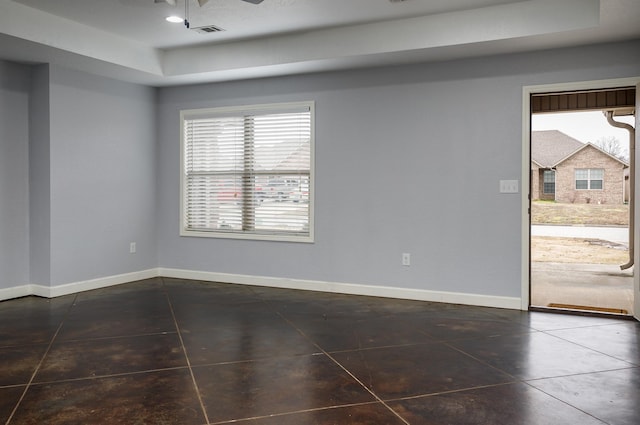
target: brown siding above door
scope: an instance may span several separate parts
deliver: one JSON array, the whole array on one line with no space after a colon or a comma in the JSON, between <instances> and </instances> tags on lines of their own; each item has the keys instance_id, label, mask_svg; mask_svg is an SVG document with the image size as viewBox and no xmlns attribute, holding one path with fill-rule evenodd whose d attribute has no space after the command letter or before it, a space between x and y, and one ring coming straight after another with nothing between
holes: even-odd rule
<instances>
[{"instance_id":1,"label":"brown siding above door","mask_svg":"<svg viewBox=\"0 0 640 425\"><path fill-rule=\"evenodd\" d=\"M587 91L567 92L548 94L533 94L531 98L531 113L560 112L634 108L635 106L635 96L636 90L632 87L627 88L607 89Z\"/></svg>"}]
</instances>

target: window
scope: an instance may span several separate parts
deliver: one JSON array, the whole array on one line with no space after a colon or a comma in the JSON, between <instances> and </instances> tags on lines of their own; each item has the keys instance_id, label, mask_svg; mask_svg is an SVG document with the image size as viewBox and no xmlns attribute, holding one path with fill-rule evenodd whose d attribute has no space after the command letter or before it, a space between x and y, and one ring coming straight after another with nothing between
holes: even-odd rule
<instances>
[{"instance_id":1,"label":"window","mask_svg":"<svg viewBox=\"0 0 640 425\"><path fill-rule=\"evenodd\" d=\"M313 242L313 236L313 118L314 106L312 102L236 107L181 111L182 189L181 235Z\"/></svg>"},{"instance_id":2,"label":"window","mask_svg":"<svg viewBox=\"0 0 640 425\"><path fill-rule=\"evenodd\" d=\"M579 190L599 190L603 188L604 169L575 169L575 179L576 183L575 187Z\"/></svg>"},{"instance_id":3,"label":"window","mask_svg":"<svg viewBox=\"0 0 640 425\"><path fill-rule=\"evenodd\" d=\"M551 170L544 170L543 175L543 193L546 194L555 194L555 172Z\"/></svg>"}]
</instances>

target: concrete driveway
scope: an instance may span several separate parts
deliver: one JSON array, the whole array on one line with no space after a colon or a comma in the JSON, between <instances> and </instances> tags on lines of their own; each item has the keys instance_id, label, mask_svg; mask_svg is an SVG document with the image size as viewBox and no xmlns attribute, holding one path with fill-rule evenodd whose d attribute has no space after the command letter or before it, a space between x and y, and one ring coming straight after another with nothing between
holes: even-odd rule
<instances>
[{"instance_id":1,"label":"concrete driveway","mask_svg":"<svg viewBox=\"0 0 640 425\"><path fill-rule=\"evenodd\" d=\"M607 265L568 263L550 263L534 262L531 266L531 305L545 307L572 306L578 307L582 306L591 307L597 307L614 313L629 314L633 313L633 272L629 270L621 271L618 265Z\"/></svg>"},{"instance_id":2,"label":"concrete driveway","mask_svg":"<svg viewBox=\"0 0 640 425\"><path fill-rule=\"evenodd\" d=\"M535 306L547 307L564 306L574 306L577 310L580 306L591 307L596 307L623 314L633 314L633 269L622 271L618 265L538 262L531 262L531 304ZM531 236L543 236L594 239L598 239L628 245L628 227L598 227L576 226L531 225Z\"/></svg>"}]
</instances>

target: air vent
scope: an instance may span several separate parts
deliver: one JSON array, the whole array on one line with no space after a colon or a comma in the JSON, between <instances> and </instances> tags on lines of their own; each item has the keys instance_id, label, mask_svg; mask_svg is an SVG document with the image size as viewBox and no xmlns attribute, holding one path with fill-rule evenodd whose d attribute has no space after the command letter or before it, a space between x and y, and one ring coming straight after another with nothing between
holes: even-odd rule
<instances>
[{"instance_id":1,"label":"air vent","mask_svg":"<svg viewBox=\"0 0 640 425\"><path fill-rule=\"evenodd\" d=\"M219 27L213 25L210 25L206 26L191 28L192 30L202 34L208 34L225 31L225 30Z\"/></svg>"}]
</instances>

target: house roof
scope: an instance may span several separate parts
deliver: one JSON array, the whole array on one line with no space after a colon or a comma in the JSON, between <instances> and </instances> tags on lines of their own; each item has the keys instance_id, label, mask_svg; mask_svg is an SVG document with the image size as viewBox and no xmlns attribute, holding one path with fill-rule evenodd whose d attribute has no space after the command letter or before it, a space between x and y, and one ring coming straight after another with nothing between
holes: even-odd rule
<instances>
[{"instance_id":1,"label":"house roof","mask_svg":"<svg viewBox=\"0 0 640 425\"><path fill-rule=\"evenodd\" d=\"M274 168L277 170L285 170L289 171L308 170L310 162L310 143L306 143L294 142L294 145L299 145L294 148L290 147L291 153Z\"/></svg>"},{"instance_id":2,"label":"house roof","mask_svg":"<svg viewBox=\"0 0 640 425\"><path fill-rule=\"evenodd\" d=\"M558 130L547 130L545 131L533 131L531 137L531 160L537 164L542 168L552 168L589 146L604 154L612 158L626 166L629 166L626 162L604 151L600 148L590 143L584 143L577 140Z\"/></svg>"},{"instance_id":3,"label":"house roof","mask_svg":"<svg viewBox=\"0 0 640 425\"><path fill-rule=\"evenodd\" d=\"M563 160L567 158L585 146L585 144L573 138L558 130L548 130L544 131L532 131L531 144L532 150L530 158L543 168L551 168Z\"/></svg>"}]
</instances>

